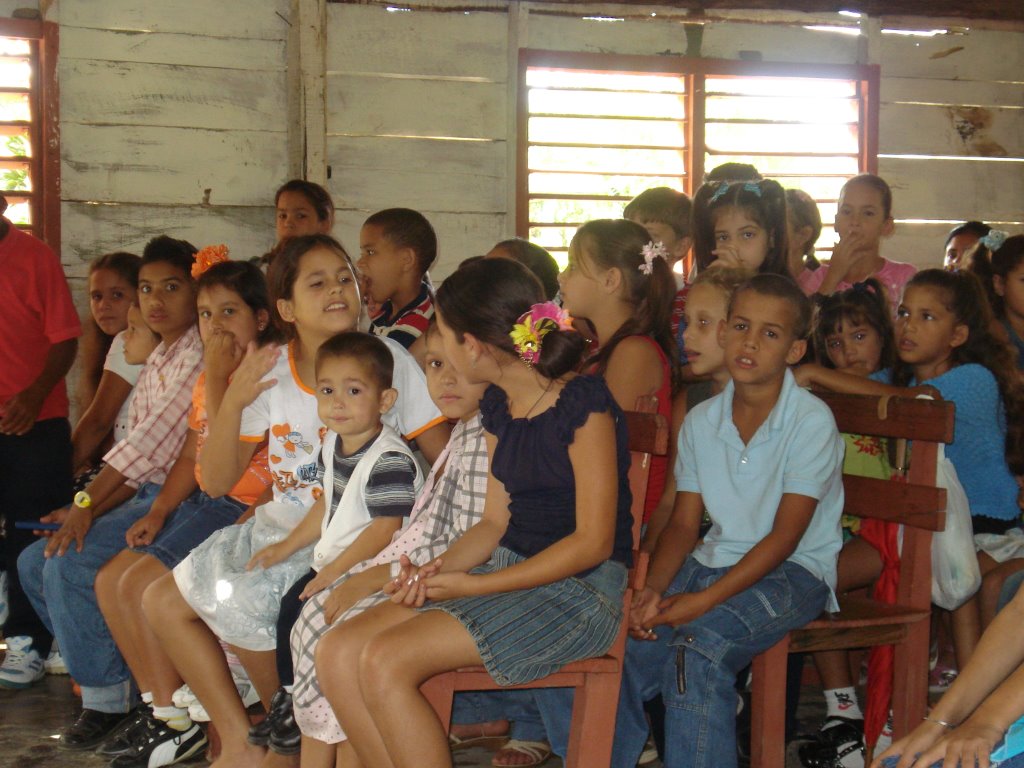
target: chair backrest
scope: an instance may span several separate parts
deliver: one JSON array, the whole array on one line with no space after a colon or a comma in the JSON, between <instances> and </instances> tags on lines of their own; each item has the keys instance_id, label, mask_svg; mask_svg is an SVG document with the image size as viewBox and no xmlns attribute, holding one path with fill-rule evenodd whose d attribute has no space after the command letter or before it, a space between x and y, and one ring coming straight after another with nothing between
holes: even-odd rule
<instances>
[{"instance_id":1,"label":"chair backrest","mask_svg":"<svg viewBox=\"0 0 1024 768\"><path fill-rule=\"evenodd\" d=\"M953 403L939 400L816 393L831 408L840 432L912 441L912 453L908 467L895 467L893 480L883 480L844 474L845 513L859 517L879 519L903 525L900 579L897 600L900 604L926 608L930 603L931 560L930 549L932 531L942 531L945 523L946 491L935 486L938 443L953 442L955 408Z\"/></svg>"},{"instance_id":2,"label":"chair backrest","mask_svg":"<svg viewBox=\"0 0 1024 768\"><path fill-rule=\"evenodd\" d=\"M631 453L631 464L629 472L629 483L632 496L633 532L633 547L635 551L639 546L640 536L650 470L651 459L655 456L663 456L668 453L669 427L666 419L658 413L658 399L654 396L642 396L637 399L635 410L625 412L629 439L629 449Z\"/></svg>"}]
</instances>

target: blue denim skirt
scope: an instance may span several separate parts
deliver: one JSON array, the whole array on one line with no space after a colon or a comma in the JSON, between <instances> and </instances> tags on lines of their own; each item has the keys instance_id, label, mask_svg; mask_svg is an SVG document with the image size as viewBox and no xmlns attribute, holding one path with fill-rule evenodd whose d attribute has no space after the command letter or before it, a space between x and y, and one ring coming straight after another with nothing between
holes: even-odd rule
<instances>
[{"instance_id":1,"label":"blue denim skirt","mask_svg":"<svg viewBox=\"0 0 1024 768\"><path fill-rule=\"evenodd\" d=\"M218 530L234 523L247 509L247 505L228 496L213 498L198 489L181 503L167 518L164 525L150 545L133 548L133 551L153 556L169 569L173 569L197 546Z\"/></svg>"},{"instance_id":2,"label":"blue denim skirt","mask_svg":"<svg viewBox=\"0 0 1024 768\"><path fill-rule=\"evenodd\" d=\"M627 580L627 568L621 563L607 560L584 577L573 577L525 590L467 597L427 604L419 610L442 610L457 619L473 637L487 671L500 686L527 683L557 671L568 663L604 654L613 642L621 626L623 596ZM489 573L503 569L527 559L503 547L498 547L488 562L473 569L471 573Z\"/></svg>"}]
</instances>

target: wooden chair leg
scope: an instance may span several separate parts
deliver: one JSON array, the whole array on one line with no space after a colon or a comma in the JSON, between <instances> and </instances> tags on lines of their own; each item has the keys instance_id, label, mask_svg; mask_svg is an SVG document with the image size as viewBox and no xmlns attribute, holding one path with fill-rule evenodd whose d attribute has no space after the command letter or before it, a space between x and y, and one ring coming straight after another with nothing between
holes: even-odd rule
<instances>
[{"instance_id":1,"label":"wooden chair leg","mask_svg":"<svg viewBox=\"0 0 1024 768\"><path fill-rule=\"evenodd\" d=\"M610 765L613 745L618 702L622 676L610 674L587 675L583 685L575 688L572 721L565 763L565 768L593 768Z\"/></svg>"},{"instance_id":2,"label":"wooden chair leg","mask_svg":"<svg viewBox=\"0 0 1024 768\"><path fill-rule=\"evenodd\" d=\"M894 722L894 738L899 738L907 734L920 723L926 712L928 696L928 678L929 636L930 622L926 620L917 622L908 627L908 636L906 642L896 646L894 656L894 677L892 703Z\"/></svg>"},{"instance_id":3,"label":"wooden chair leg","mask_svg":"<svg viewBox=\"0 0 1024 768\"><path fill-rule=\"evenodd\" d=\"M774 646L756 657L752 664L751 756L751 768L785 768L785 727L787 662L789 649L789 636L787 635Z\"/></svg>"},{"instance_id":4,"label":"wooden chair leg","mask_svg":"<svg viewBox=\"0 0 1024 768\"><path fill-rule=\"evenodd\" d=\"M443 726L446 733L450 731L451 718L453 703L455 676L454 671L433 676L419 687L421 692L434 710Z\"/></svg>"}]
</instances>

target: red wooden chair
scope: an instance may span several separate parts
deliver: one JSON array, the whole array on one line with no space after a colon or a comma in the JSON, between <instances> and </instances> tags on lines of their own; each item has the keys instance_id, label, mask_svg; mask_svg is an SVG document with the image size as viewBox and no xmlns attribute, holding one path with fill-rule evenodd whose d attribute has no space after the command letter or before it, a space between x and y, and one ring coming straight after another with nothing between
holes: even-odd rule
<instances>
[{"instance_id":1,"label":"red wooden chair","mask_svg":"<svg viewBox=\"0 0 1024 768\"><path fill-rule=\"evenodd\" d=\"M913 440L911 463L904 483L901 478L887 481L844 474L845 514L897 522L904 526L897 600L892 606L859 596L839 596L840 610L838 614L826 614L801 629L792 632L753 661L751 763L754 768L785 768L786 655L790 652L807 652L895 645L893 694L894 733L897 738L909 732L924 716L927 703L931 580L930 546L932 533L944 529L945 490L936 486L937 445L953 440L954 404L941 401L874 397L819 393L832 410L840 432Z\"/></svg>"},{"instance_id":2,"label":"red wooden chair","mask_svg":"<svg viewBox=\"0 0 1024 768\"><path fill-rule=\"evenodd\" d=\"M628 613L635 584L642 583L646 568L647 557L635 551L629 586L624 597L624 619L616 640L605 656L571 663L552 675L515 688L571 687L575 689L571 727L565 765L569 768L594 768L608 765L610 761L627 633ZM669 425L657 412L656 398L642 398L637 405L637 412L626 412L632 461L629 474L632 502L634 551L638 544L651 457L668 453ZM482 666L459 669L432 677L421 688L447 730L450 722L454 691L506 690L510 687L498 686Z\"/></svg>"}]
</instances>

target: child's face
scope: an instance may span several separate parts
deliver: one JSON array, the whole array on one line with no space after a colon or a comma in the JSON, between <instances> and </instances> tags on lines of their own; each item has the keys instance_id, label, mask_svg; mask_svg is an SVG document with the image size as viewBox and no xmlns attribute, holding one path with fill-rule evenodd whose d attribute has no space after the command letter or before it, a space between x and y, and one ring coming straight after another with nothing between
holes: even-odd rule
<instances>
[{"instance_id":1,"label":"child's face","mask_svg":"<svg viewBox=\"0 0 1024 768\"><path fill-rule=\"evenodd\" d=\"M720 331L720 342L724 348L725 365L732 379L738 384L752 385L769 383L779 380L788 366L799 362L806 348L806 342L796 338L793 331L797 312L785 299L760 294L753 290L743 290L734 296L732 310Z\"/></svg>"},{"instance_id":2,"label":"child's face","mask_svg":"<svg viewBox=\"0 0 1024 768\"><path fill-rule=\"evenodd\" d=\"M726 265L741 267L754 271L758 270L766 259L770 245L769 233L749 215L744 208L733 206L724 206L713 211L714 223L713 227L715 248L713 255Z\"/></svg>"},{"instance_id":3,"label":"child's face","mask_svg":"<svg viewBox=\"0 0 1024 768\"><path fill-rule=\"evenodd\" d=\"M456 370L445 355L443 343L439 332L435 330L427 335L425 358L425 370L428 390L433 401L447 419L468 420L479 410L479 402L487 385L486 383L472 383Z\"/></svg>"},{"instance_id":4,"label":"child's face","mask_svg":"<svg viewBox=\"0 0 1024 768\"><path fill-rule=\"evenodd\" d=\"M565 270L558 275L563 307L570 315L582 317L591 317L594 310L602 300L606 301L609 296L600 289L601 275L585 247L577 240L570 245L568 264Z\"/></svg>"},{"instance_id":5,"label":"child's face","mask_svg":"<svg viewBox=\"0 0 1024 768\"><path fill-rule=\"evenodd\" d=\"M951 356L953 348L962 344L967 340L968 330L947 307L943 292L929 286L912 285L906 288L897 312L896 327L897 352L901 360L912 366L930 367L944 364Z\"/></svg>"},{"instance_id":6,"label":"child's face","mask_svg":"<svg viewBox=\"0 0 1024 768\"><path fill-rule=\"evenodd\" d=\"M854 234L863 240L865 247L876 248L882 238L891 234L893 227L892 219L886 217L882 192L866 184L860 183L847 184L841 195L835 219L835 229L841 240L846 239Z\"/></svg>"},{"instance_id":7,"label":"child's face","mask_svg":"<svg viewBox=\"0 0 1024 768\"><path fill-rule=\"evenodd\" d=\"M692 287L688 294L684 314L686 326L683 336L685 352L693 373L697 375L711 374L723 369L725 353L719 343L719 329L726 316L727 300L723 291L715 285L703 283Z\"/></svg>"},{"instance_id":8,"label":"child's face","mask_svg":"<svg viewBox=\"0 0 1024 768\"><path fill-rule=\"evenodd\" d=\"M866 324L856 324L843 320L831 333L825 336L826 354L836 369L846 370L866 376L878 370L880 365L883 341L879 333L873 326Z\"/></svg>"},{"instance_id":9,"label":"child's face","mask_svg":"<svg viewBox=\"0 0 1024 768\"><path fill-rule=\"evenodd\" d=\"M473 375L476 362L473 358L466 339L460 340L457 336L456 332L447 325L439 310L435 307L435 314L438 330L445 359L455 370L469 382L474 384L485 383L484 380Z\"/></svg>"},{"instance_id":10,"label":"child's face","mask_svg":"<svg viewBox=\"0 0 1024 768\"><path fill-rule=\"evenodd\" d=\"M323 247L316 247L307 252L300 258L298 271L292 292L292 299L278 299L278 310L284 320L295 324L297 332L326 338L357 327L360 309L359 300L355 279L345 259L333 250Z\"/></svg>"},{"instance_id":11,"label":"child's face","mask_svg":"<svg viewBox=\"0 0 1024 768\"><path fill-rule=\"evenodd\" d=\"M360 232L360 256L357 265L364 278L366 291L373 300L383 304L400 290L403 276L409 257L409 249L397 247L384 233L382 227L372 224L363 226Z\"/></svg>"},{"instance_id":12,"label":"child's face","mask_svg":"<svg viewBox=\"0 0 1024 768\"><path fill-rule=\"evenodd\" d=\"M1003 298L1005 310L1009 318L1024 319L1024 260L1004 276L993 276L993 285L995 292Z\"/></svg>"},{"instance_id":13,"label":"child's face","mask_svg":"<svg viewBox=\"0 0 1024 768\"><path fill-rule=\"evenodd\" d=\"M127 326L124 337L124 356L127 363L134 365L140 365L145 363L148 357L159 343L159 338L144 322L141 311L138 306L132 305L129 309L127 315Z\"/></svg>"},{"instance_id":14,"label":"child's face","mask_svg":"<svg viewBox=\"0 0 1024 768\"><path fill-rule=\"evenodd\" d=\"M168 262L161 261L145 264L140 268L138 295L141 312L146 324L165 341L171 343L182 335L195 323L196 315L194 284L190 277Z\"/></svg>"},{"instance_id":15,"label":"child's face","mask_svg":"<svg viewBox=\"0 0 1024 768\"><path fill-rule=\"evenodd\" d=\"M674 265L678 261L685 256L691 245L691 241L689 237L680 238L672 227L665 222L647 219L640 216L635 216L629 220L642 225L647 231L653 243L661 242L670 256L670 265Z\"/></svg>"},{"instance_id":16,"label":"child's face","mask_svg":"<svg viewBox=\"0 0 1024 768\"><path fill-rule=\"evenodd\" d=\"M268 321L267 313L264 309L257 313L234 291L222 285L214 285L200 289L197 304L200 336L205 344L216 335L225 334L233 337L236 351L244 351L249 343L255 340Z\"/></svg>"},{"instance_id":17,"label":"child's face","mask_svg":"<svg viewBox=\"0 0 1024 768\"><path fill-rule=\"evenodd\" d=\"M813 232L811 227L806 225L799 226L790 211L787 216L787 239L790 255L800 254L804 254L809 241Z\"/></svg>"},{"instance_id":18,"label":"child's face","mask_svg":"<svg viewBox=\"0 0 1024 768\"><path fill-rule=\"evenodd\" d=\"M326 426L343 438L369 438L379 430L382 414L390 410L397 397L395 389L381 389L358 359L351 357L328 357L317 366L316 391L318 415Z\"/></svg>"},{"instance_id":19,"label":"child's face","mask_svg":"<svg viewBox=\"0 0 1024 768\"><path fill-rule=\"evenodd\" d=\"M976 233L968 232L964 232L952 237L946 247L944 258L944 270L953 271L963 268L963 257L980 239Z\"/></svg>"},{"instance_id":20,"label":"child's face","mask_svg":"<svg viewBox=\"0 0 1024 768\"><path fill-rule=\"evenodd\" d=\"M107 335L112 336L125 329L127 324L127 315L129 307L136 297L136 289L116 271L105 269L99 269L92 272L89 277L90 311L99 328Z\"/></svg>"},{"instance_id":21,"label":"child's face","mask_svg":"<svg viewBox=\"0 0 1024 768\"><path fill-rule=\"evenodd\" d=\"M305 195L297 191L284 191L278 198L276 206L276 233L278 242L291 238L307 235L329 233L332 223L328 220L320 220L313 206Z\"/></svg>"}]
</instances>

